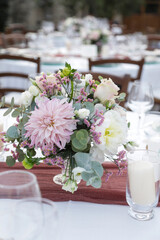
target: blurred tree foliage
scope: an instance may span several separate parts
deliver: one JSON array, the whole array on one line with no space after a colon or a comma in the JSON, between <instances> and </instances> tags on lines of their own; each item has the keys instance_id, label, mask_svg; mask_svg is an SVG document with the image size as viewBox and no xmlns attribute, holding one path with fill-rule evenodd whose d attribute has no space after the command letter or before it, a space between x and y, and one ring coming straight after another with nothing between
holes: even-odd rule
<instances>
[{"instance_id":1,"label":"blurred tree foliage","mask_svg":"<svg viewBox=\"0 0 160 240\"><path fill-rule=\"evenodd\" d=\"M124 16L129 15L131 14L139 11L140 7L144 2L146 0L133 0L135 1L127 0L60 0L61 2L64 6L69 15L74 16L72 15L77 15L81 12L81 16L89 14L99 17L106 17L110 19L114 16L115 13L119 13L123 15Z\"/></svg>"},{"instance_id":2,"label":"blurred tree foliage","mask_svg":"<svg viewBox=\"0 0 160 240\"><path fill-rule=\"evenodd\" d=\"M8 17L8 10L9 4L9 0L0 0L0 32L3 32L5 28Z\"/></svg>"}]
</instances>

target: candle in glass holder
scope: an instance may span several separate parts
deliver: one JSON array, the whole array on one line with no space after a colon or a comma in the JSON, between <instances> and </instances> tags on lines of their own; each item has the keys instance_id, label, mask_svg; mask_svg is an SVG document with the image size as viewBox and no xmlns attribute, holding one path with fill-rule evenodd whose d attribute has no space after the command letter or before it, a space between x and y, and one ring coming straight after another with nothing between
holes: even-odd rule
<instances>
[{"instance_id":1,"label":"candle in glass holder","mask_svg":"<svg viewBox=\"0 0 160 240\"><path fill-rule=\"evenodd\" d=\"M0 151L2 151L3 147L3 143L1 139L1 133L0 136ZM0 122L0 134L3 130L3 124L4 123Z\"/></svg>"},{"instance_id":2,"label":"candle in glass holder","mask_svg":"<svg viewBox=\"0 0 160 240\"><path fill-rule=\"evenodd\" d=\"M130 191L132 200L135 204L142 205L149 205L153 203L154 203L156 196L155 182L154 173L154 168L152 163L148 161L140 160L142 161L136 161L129 164L128 168L128 172Z\"/></svg>"}]
</instances>

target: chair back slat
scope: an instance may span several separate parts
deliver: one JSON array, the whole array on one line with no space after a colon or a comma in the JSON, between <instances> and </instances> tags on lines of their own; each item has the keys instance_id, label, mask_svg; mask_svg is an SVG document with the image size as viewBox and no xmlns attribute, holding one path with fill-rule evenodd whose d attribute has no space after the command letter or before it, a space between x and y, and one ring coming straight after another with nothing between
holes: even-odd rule
<instances>
[{"instance_id":1,"label":"chair back slat","mask_svg":"<svg viewBox=\"0 0 160 240\"><path fill-rule=\"evenodd\" d=\"M107 64L126 64L137 65L138 67L138 69L136 77L131 77L130 75L131 81L140 80L142 73L144 62L144 58L140 59L142 60L139 60L135 61L137 60L125 59L111 58L109 59L94 59L96 60L89 59L89 70L91 71L93 66Z\"/></svg>"}]
</instances>

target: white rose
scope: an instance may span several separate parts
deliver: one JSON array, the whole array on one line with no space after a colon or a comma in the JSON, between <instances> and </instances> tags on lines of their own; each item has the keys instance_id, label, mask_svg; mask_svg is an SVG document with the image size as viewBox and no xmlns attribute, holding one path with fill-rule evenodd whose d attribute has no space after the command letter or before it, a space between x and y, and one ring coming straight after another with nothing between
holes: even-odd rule
<instances>
[{"instance_id":1,"label":"white rose","mask_svg":"<svg viewBox=\"0 0 160 240\"><path fill-rule=\"evenodd\" d=\"M98 126L98 124L95 129L96 132L100 132L101 134L100 138L98 139L102 142L99 144L94 143L98 148L106 154L116 154L119 146L126 143L127 135L127 129L128 131L127 123L126 119L120 115L117 111L111 110L109 111L107 111L104 115L104 120L102 124L103 125Z\"/></svg>"},{"instance_id":2,"label":"white rose","mask_svg":"<svg viewBox=\"0 0 160 240\"><path fill-rule=\"evenodd\" d=\"M29 87L29 92L34 96L38 96L40 92L40 90L38 89L39 88L33 85Z\"/></svg>"},{"instance_id":3,"label":"white rose","mask_svg":"<svg viewBox=\"0 0 160 240\"><path fill-rule=\"evenodd\" d=\"M77 114L79 118L83 119L88 117L90 113L90 110L86 109L87 108L83 108L78 110L77 109L76 114Z\"/></svg>"},{"instance_id":4,"label":"white rose","mask_svg":"<svg viewBox=\"0 0 160 240\"><path fill-rule=\"evenodd\" d=\"M82 178L81 175L82 172L86 170L85 169L80 167L77 167L73 169L72 172L74 176L74 180L78 182L80 182Z\"/></svg>"},{"instance_id":5,"label":"white rose","mask_svg":"<svg viewBox=\"0 0 160 240\"><path fill-rule=\"evenodd\" d=\"M26 106L24 107L29 107L27 106L31 105L32 99L33 99L33 95L28 91L26 91L22 93L20 99L20 104Z\"/></svg>"},{"instance_id":6,"label":"white rose","mask_svg":"<svg viewBox=\"0 0 160 240\"><path fill-rule=\"evenodd\" d=\"M66 191L68 191L74 193L74 191L76 191L78 189L77 184L75 181L69 179L69 181L68 179L64 185L63 185L62 189Z\"/></svg>"},{"instance_id":7,"label":"white rose","mask_svg":"<svg viewBox=\"0 0 160 240\"><path fill-rule=\"evenodd\" d=\"M98 98L101 102L101 103L105 104L107 100L108 101L113 101L116 95L118 95L119 88L109 77L109 80L105 79L102 79L102 81L97 87L94 94L94 98Z\"/></svg>"},{"instance_id":8,"label":"white rose","mask_svg":"<svg viewBox=\"0 0 160 240\"><path fill-rule=\"evenodd\" d=\"M86 74L85 77L85 82L89 83L89 80L92 80L93 78L92 74Z\"/></svg>"}]
</instances>

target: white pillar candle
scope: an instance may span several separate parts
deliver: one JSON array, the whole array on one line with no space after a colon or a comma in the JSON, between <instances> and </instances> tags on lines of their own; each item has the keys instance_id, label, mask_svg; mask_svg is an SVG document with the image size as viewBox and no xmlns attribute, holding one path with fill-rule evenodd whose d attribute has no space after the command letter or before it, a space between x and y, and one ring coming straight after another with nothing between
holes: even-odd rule
<instances>
[{"instance_id":1,"label":"white pillar candle","mask_svg":"<svg viewBox=\"0 0 160 240\"><path fill-rule=\"evenodd\" d=\"M155 182L154 173L154 168L152 163L151 162L142 160L143 161L137 161L130 163L129 162L128 169L129 185L132 201L137 204L142 205L149 205L153 203L154 203L156 196Z\"/></svg>"},{"instance_id":2,"label":"white pillar candle","mask_svg":"<svg viewBox=\"0 0 160 240\"><path fill-rule=\"evenodd\" d=\"M2 151L3 147L3 143L1 139L1 133L0 136L0 151ZM0 134L3 130L3 124L4 123L0 122Z\"/></svg>"}]
</instances>

